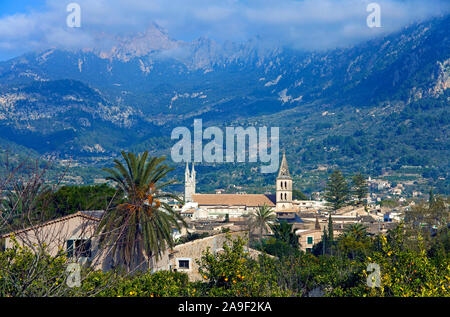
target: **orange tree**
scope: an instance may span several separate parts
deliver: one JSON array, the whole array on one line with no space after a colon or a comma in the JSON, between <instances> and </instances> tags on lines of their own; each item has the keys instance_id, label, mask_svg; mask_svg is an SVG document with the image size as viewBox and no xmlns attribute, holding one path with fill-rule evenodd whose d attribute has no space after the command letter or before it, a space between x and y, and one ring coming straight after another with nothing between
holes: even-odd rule
<instances>
[{"instance_id":1,"label":"orange tree","mask_svg":"<svg viewBox=\"0 0 450 317\"><path fill-rule=\"evenodd\" d=\"M378 246L376 250L366 257L364 266L366 267L370 263L377 263L380 267L380 271L381 283L380 287L368 287L367 279L370 274L364 270L359 274L359 281L355 286L348 288L339 287L333 291L333 295L342 296L384 296L407 297L424 296L428 297L435 296L449 296L450 274L450 263L448 254L444 257L435 258L428 256L423 239L419 236L417 239L418 248L408 248L403 225L400 225L386 236L382 235L378 236L375 242Z\"/></svg>"},{"instance_id":2,"label":"orange tree","mask_svg":"<svg viewBox=\"0 0 450 317\"><path fill-rule=\"evenodd\" d=\"M196 291L194 285L188 281L188 277L185 273L165 271L159 271L154 273L148 272L141 272L131 275L115 272L105 272L97 271L83 280L81 294L88 293L101 297L171 297L194 296ZM97 290L95 294L92 293Z\"/></svg>"},{"instance_id":3,"label":"orange tree","mask_svg":"<svg viewBox=\"0 0 450 317\"><path fill-rule=\"evenodd\" d=\"M208 248L198 262L199 266L199 271L205 281L202 283L197 283L198 290L198 295L211 296L225 296L229 297L236 296L285 296L289 295L289 291L283 291L278 285L275 275L275 267L273 261L259 261L251 257L244 247L247 241L239 237L234 240L229 235L223 245L223 251L214 254Z\"/></svg>"}]
</instances>

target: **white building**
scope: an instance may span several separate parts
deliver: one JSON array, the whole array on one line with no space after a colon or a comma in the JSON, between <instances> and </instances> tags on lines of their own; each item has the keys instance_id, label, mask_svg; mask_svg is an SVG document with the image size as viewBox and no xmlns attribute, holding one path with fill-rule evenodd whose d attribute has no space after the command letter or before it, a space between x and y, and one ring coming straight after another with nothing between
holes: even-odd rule
<instances>
[{"instance_id":1,"label":"white building","mask_svg":"<svg viewBox=\"0 0 450 317\"><path fill-rule=\"evenodd\" d=\"M205 213L200 211L206 211L209 218L214 218L223 217L227 214L231 217L239 217L254 211L259 207L265 205L273 208L275 212L280 214L293 213L299 211L294 207L292 199L292 178L290 175L285 154L283 155L278 175L276 179L276 195L266 194L223 194L219 193L213 194L200 194L196 193L196 172L193 164L190 172L188 163L186 166L185 179L185 204L181 212L194 218L205 218Z\"/></svg>"}]
</instances>

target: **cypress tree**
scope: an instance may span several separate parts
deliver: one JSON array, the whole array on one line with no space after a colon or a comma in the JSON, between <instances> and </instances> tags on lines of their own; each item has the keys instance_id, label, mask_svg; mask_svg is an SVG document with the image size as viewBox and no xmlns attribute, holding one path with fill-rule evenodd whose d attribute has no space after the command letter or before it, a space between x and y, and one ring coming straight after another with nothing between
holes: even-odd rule
<instances>
[{"instance_id":1,"label":"cypress tree","mask_svg":"<svg viewBox=\"0 0 450 317\"><path fill-rule=\"evenodd\" d=\"M328 245L328 239L326 227L323 228L322 243L322 254L325 254L326 250L326 246Z\"/></svg>"},{"instance_id":2,"label":"cypress tree","mask_svg":"<svg viewBox=\"0 0 450 317\"><path fill-rule=\"evenodd\" d=\"M432 190L433 189L430 189L429 194L429 207L432 208L435 202L435 199L434 194Z\"/></svg>"},{"instance_id":3,"label":"cypress tree","mask_svg":"<svg viewBox=\"0 0 450 317\"><path fill-rule=\"evenodd\" d=\"M331 215L331 213L329 213L328 228L328 241L329 239L330 243L332 243L334 239L333 234L333 223Z\"/></svg>"}]
</instances>

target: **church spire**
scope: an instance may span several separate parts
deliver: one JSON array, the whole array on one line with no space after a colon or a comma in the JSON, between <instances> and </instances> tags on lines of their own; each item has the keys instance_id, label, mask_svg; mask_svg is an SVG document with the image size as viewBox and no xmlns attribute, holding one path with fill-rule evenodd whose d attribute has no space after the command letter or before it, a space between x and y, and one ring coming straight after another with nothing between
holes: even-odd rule
<instances>
[{"instance_id":1,"label":"church spire","mask_svg":"<svg viewBox=\"0 0 450 317\"><path fill-rule=\"evenodd\" d=\"M279 171L277 179L278 178L284 178L291 179L285 154L284 150L282 160Z\"/></svg>"},{"instance_id":2,"label":"church spire","mask_svg":"<svg viewBox=\"0 0 450 317\"><path fill-rule=\"evenodd\" d=\"M316 217L315 224L315 228L313 229L317 230L321 230L319 221L317 215Z\"/></svg>"},{"instance_id":3,"label":"church spire","mask_svg":"<svg viewBox=\"0 0 450 317\"><path fill-rule=\"evenodd\" d=\"M186 166L185 175L188 175L189 177L189 167L188 162L186 162Z\"/></svg>"},{"instance_id":4,"label":"church spire","mask_svg":"<svg viewBox=\"0 0 450 317\"><path fill-rule=\"evenodd\" d=\"M290 175L285 154L283 150L283 155L277 179L276 180L276 211L293 211L292 198L292 186L293 181Z\"/></svg>"},{"instance_id":5,"label":"church spire","mask_svg":"<svg viewBox=\"0 0 450 317\"><path fill-rule=\"evenodd\" d=\"M185 202L192 202L192 195L195 194L195 185L196 179L195 181L196 176L195 173L194 164L193 162L191 173L189 170L189 164L187 161L186 165L185 178Z\"/></svg>"}]
</instances>

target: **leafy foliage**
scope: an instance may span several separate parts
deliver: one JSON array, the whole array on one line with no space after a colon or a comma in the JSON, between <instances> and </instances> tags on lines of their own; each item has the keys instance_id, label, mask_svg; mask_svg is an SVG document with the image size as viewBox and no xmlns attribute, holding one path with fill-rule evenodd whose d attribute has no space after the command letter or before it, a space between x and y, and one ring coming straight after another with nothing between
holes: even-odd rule
<instances>
[{"instance_id":1,"label":"leafy foliage","mask_svg":"<svg viewBox=\"0 0 450 317\"><path fill-rule=\"evenodd\" d=\"M245 241L239 237L233 241L229 236L227 240L223 245L223 252L215 254L211 253L209 249L205 252L199 262L199 271L203 276L205 280L202 291L204 295L211 296L225 296L229 297L234 296L277 296L288 295L289 293L281 290L278 286L277 282L274 277L270 261L252 259L244 249Z\"/></svg>"},{"instance_id":2,"label":"leafy foliage","mask_svg":"<svg viewBox=\"0 0 450 317\"><path fill-rule=\"evenodd\" d=\"M349 197L349 186L341 172L342 171L336 170L330 175L326 188L326 191L324 196L327 201L334 211L335 211L347 204Z\"/></svg>"},{"instance_id":3,"label":"leafy foliage","mask_svg":"<svg viewBox=\"0 0 450 317\"><path fill-rule=\"evenodd\" d=\"M50 196L45 198L50 201L46 209L50 217L59 217L74 213L78 211L89 210L107 210L110 204L117 205L123 197L117 190L105 184L101 185L83 186L63 186L53 193L49 195Z\"/></svg>"},{"instance_id":4,"label":"leafy foliage","mask_svg":"<svg viewBox=\"0 0 450 317\"><path fill-rule=\"evenodd\" d=\"M249 216L251 217L250 222L251 226L259 231L259 239L261 240L264 232L268 232L268 228L269 229L271 224L276 220L276 216L272 208L266 205L262 205L264 206L257 207L259 208L253 213Z\"/></svg>"},{"instance_id":5,"label":"leafy foliage","mask_svg":"<svg viewBox=\"0 0 450 317\"><path fill-rule=\"evenodd\" d=\"M174 246L172 234L172 227L180 229L179 222L184 223L180 215L172 210L174 209L161 199L170 198L179 199L175 196L162 190L174 181L163 181L171 169L161 164L166 158L148 157L148 152L138 155L122 152L122 156L125 161L126 165L116 159L114 169L106 169L110 174L109 178L116 183L119 188L126 196L125 202L116 206L107 212L99 224L97 231L102 233L100 243L104 246L108 244L112 245L112 254L117 263L123 263L128 270L144 262L144 257L149 258L153 256L157 258L165 251L167 246Z\"/></svg>"},{"instance_id":6,"label":"leafy foliage","mask_svg":"<svg viewBox=\"0 0 450 317\"><path fill-rule=\"evenodd\" d=\"M352 188L353 194L357 200L358 203L363 203L365 199L368 192L368 186L365 178L360 172L352 177Z\"/></svg>"}]
</instances>

